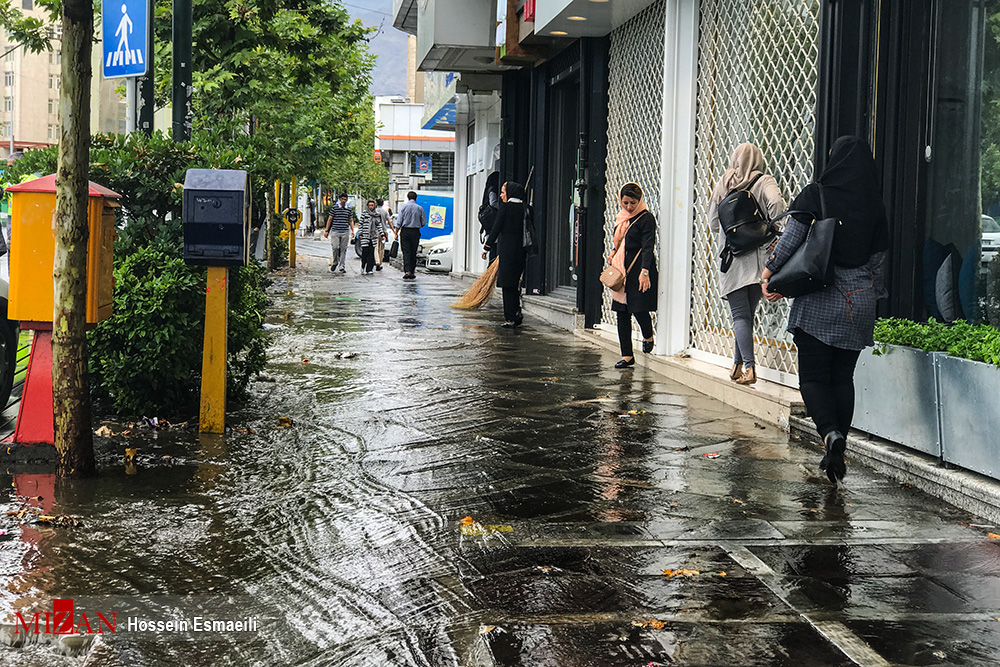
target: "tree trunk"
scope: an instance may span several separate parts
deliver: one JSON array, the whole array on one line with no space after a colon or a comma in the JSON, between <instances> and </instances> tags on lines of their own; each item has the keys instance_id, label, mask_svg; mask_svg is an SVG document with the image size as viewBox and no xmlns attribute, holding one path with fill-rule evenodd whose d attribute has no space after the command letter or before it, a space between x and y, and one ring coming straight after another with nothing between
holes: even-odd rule
<instances>
[{"instance_id":1,"label":"tree trunk","mask_svg":"<svg viewBox=\"0 0 1000 667\"><path fill-rule=\"evenodd\" d=\"M93 0L63 0L62 73L59 106L60 111L54 275L53 360L53 389L55 446L57 450L57 475L61 477L83 477L95 474L86 333L87 251L89 233L88 216L91 62L93 30Z\"/></svg>"},{"instance_id":2,"label":"tree trunk","mask_svg":"<svg viewBox=\"0 0 1000 667\"><path fill-rule=\"evenodd\" d=\"M273 187L265 191L265 201L266 213L262 231L265 235L265 267L269 270L273 270L272 247L271 233L272 217L271 212L274 206L272 193Z\"/></svg>"}]
</instances>

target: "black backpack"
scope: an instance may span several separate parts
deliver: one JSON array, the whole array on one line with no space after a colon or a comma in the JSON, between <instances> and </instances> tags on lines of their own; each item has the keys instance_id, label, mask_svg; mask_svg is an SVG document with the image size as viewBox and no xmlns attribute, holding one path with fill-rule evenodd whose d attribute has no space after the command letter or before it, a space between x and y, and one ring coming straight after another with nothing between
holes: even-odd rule
<instances>
[{"instance_id":1,"label":"black backpack","mask_svg":"<svg viewBox=\"0 0 1000 667\"><path fill-rule=\"evenodd\" d=\"M726 236L726 244L721 254L721 270L724 274L730 267L734 257L754 251L772 241L777 235L776 230L750 191L762 174L758 174L745 188L731 191L718 204L718 213L720 224Z\"/></svg>"},{"instance_id":2,"label":"black backpack","mask_svg":"<svg viewBox=\"0 0 1000 667\"><path fill-rule=\"evenodd\" d=\"M498 212L498 207L492 206L489 202L490 189L488 188L484 191L483 200L478 212L478 219L481 225L481 238L484 240L490 233L495 222Z\"/></svg>"}]
</instances>

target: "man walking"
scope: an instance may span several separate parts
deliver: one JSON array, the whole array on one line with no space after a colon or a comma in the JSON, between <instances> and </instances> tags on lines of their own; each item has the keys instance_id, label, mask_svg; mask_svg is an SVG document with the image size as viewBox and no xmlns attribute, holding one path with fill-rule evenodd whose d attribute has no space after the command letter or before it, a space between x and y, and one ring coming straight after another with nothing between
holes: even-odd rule
<instances>
[{"instance_id":1,"label":"man walking","mask_svg":"<svg viewBox=\"0 0 1000 667\"><path fill-rule=\"evenodd\" d=\"M389 209L382 199L376 199L377 211L382 219L384 229L388 229L393 232L394 238L398 239L398 235L392 223ZM376 250L376 271L381 271L384 257L385 245L388 236L386 233L384 238L380 236Z\"/></svg>"},{"instance_id":2,"label":"man walking","mask_svg":"<svg viewBox=\"0 0 1000 667\"><path fill-rule=\"evenodd\" d=\"M399 210L396 220L396 225L403 257L404 280L415 280L416 255L420 238L420 228L426 224L426 216L424 210L416 203L417 192L411 191L407 193L407 201Z\"/></svg>"},{"instance_id":3,"label":"man walking","mask_svg":"<svg viewBox=\"0 0 1000 667\"><path fill-rule=\"evenodd\" d=\"M354 233L355 213L347 204L348 198L347 193L341 193L338 202L331 207L328 213L328 218L323 238L331 238L332 256L331 272L336 271L339 264L339 272L346 273L346 266L347 250Z\"/></svg>"}]
</instances>

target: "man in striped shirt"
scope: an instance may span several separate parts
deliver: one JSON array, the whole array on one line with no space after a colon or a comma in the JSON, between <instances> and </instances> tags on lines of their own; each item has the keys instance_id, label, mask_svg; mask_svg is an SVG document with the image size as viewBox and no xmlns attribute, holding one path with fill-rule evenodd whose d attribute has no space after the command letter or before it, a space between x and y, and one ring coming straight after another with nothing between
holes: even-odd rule
<instances>
[{"instance_id":1,"label":"man in striped shirt","mask_svg":"<svg viewBox=\"0 0 1000 667\"><path fill-rule=\"evenodd\" d=\"M328 212L328 218L323 238L331 238L332 260L331 271L336 271L338 267L341 273L346 273L346 265L347 251L354 233L355 215L353 209L348 206L348 197L347 193L341 193L338 202L331 207Z\"/></svg>"}]
</instances>

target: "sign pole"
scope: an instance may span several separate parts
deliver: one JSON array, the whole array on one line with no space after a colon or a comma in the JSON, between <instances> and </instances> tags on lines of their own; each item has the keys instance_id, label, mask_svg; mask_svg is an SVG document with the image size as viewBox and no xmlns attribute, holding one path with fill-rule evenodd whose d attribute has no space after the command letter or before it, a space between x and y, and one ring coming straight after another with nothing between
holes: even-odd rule
<instances>
[{"instance_id":1,"label":"sign pole","mask_svg":"<svg viewBox=\"0 0 1000 667\"><path fill-rule=\"evenodd\" d=\"M296 268L296 238L297 216L289 215L289 264L290 268ZM289 206L289 212L293 210L297 211L297 176L292 176Z\"/></svg>"},{"instance_id":2,"label":"sign pole","mask_svg":"<svg viewBox=\"0 0 1000 667\"><path fill-rule=\"evenodd\" d=\"M225 429L227 340L228 316L228 267L210 266L207 272L206 301L199 432L223 434Z\"/></svg>"},{"instance_id":3,"label":"sign pole","mask_svg":"<svg viewBox=\"0 0 1000 667\"><path fill-rule=\"evenodd\" d=\"M173 34L172 93L172 137L175 143L190 140L191 120L192 60L193 4L192 0L173 0Z\"/></svg>"}]
</instances>

